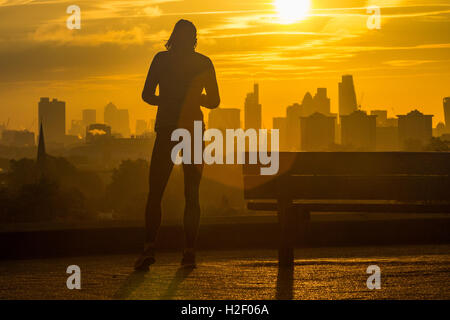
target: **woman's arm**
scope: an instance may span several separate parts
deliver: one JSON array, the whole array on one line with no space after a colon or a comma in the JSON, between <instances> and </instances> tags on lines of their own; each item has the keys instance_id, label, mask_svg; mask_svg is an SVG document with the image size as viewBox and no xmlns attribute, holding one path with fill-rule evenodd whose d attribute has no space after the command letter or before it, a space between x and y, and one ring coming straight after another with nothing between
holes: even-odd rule
<instances>
[{"instance_id":1,"label":"woman's arm","mask_svg":"<svg viewBox=\"0 0 450 320\"><path fill-rule=\"evenodd\" d=\"M220 99L218 86L214 67L211 61L209 61L210 65L206 72L205 79L205 88L206 94L202 94L201 99L201 105L206 108L213 109L218 107L220 103Z\"/></svg>"},{"instance_id":2,"label":"woman's arm","mask_svg":"<svg viewBox=\"0 0 450 320\"><path fill-rule=\"evenodd\" d=\"M158 53L154 58L151 64L146 80L142 94L142 100L151 105L159 106L160 102L160 97L155 94L157 86L159 82L160 57Z\"/></svg>"}]
</instances>

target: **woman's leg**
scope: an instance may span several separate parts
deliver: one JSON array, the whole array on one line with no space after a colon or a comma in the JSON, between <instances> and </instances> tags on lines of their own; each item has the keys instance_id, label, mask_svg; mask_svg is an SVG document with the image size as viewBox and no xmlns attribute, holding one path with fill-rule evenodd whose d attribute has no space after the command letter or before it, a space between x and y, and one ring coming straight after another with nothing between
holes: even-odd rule
<instances>
[{"instance_id":1,"label":"woman's leg","mask_svg":"<svg viewBox=\"0 0 450 320\"><path fill-rule=\"evenodd\" d=\"M158 131L151 159L149 178L149 191L146 208L146 243L154 243L156 239L157 233L161 223L161 204L164 192L174 165L171 158L171 151L173 144L170 138L171 136L171 130Z\"/></svg>"},{"instance_id":2,"label":"woman's leg","mask_svg":"<svg viewBox=\"0 0 450 320\"><path fill-rule=\"evenodd\" d=\"M203 165L197 165L183 165L184 177L185 208L184 215L184 220L185 242L186 248L191 249L195 248L195 243L199 227L200 215L199 188L203 169Z\"/></svg>"}]
</instances>

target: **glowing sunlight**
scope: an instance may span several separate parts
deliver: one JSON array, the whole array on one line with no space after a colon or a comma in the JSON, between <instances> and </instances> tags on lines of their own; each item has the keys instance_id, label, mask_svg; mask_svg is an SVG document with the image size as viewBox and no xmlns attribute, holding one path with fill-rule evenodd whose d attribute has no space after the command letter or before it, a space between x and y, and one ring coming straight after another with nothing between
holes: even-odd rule
<instances>
[{"instance_id":1,"label":"glowing sunlight","mask_svg":"<svg viewBox=\"0 0 450 320\"><path fill-rule=\"evenodd\" d=\"M304 19L308 16L310 9L311 5L310 0L275 0L274 4L278 13L279 18L281 23L287 24L296 22Z\"/></svg>"}]
</instances>

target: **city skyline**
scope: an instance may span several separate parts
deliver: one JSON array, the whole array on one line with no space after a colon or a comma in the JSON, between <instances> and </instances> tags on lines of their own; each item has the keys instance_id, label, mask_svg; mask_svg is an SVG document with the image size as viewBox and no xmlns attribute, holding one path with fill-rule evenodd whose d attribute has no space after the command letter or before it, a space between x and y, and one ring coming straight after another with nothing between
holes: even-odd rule
<instances>
[{"instance_id":1,"label":"city skyline","mask_svg":"<svg viewBox=\"0 0 450 320\"><path fill-rule=\"evenodd\" d=\"M398 115L393 110L363 107L354 95L355 87L353 80L353 75L342 75L342 82L338 82L338 89L345 80L350 85L348 93L344 91L340 96L338 93L338 107L336 112L332 112L330 107L332 99L328 95L328 88L316 88L316 93L312 96L310 91L306 92L301 103L297 101L290 105L281 108L280 115L272 118L270 122L273 126L268 126L259 119L264 117L263 107L259 100L260 93L259 83L253 82L253 91L247 93L242 104L234 107L224 106L219 106L220 108L229 110L234 109L239 110L244 116L242 120L242 128L246 128L246 122L245 117L246 111L256 117L253 118L249 117L251 124L248 128L275 128L273 125L273 119L280 118L287 108L299 107L303 106L303 110L299 116L308 116L316 112L326 115L333 115L337 116L346 115L358 110L362 110L378 116L381 122ZM147 129L152 129L150 123L154 121L154 118L141 119L129 114L129 109L123 108L118 108L111 100L103 106L98 108L84 108L80 110L81 120L79 115L72 118L66 117L65 121L66 127L65 132L69 134L74 125L82 125L86 126L92 123L104 123L112 125L111 121L115 121L105 116L106 109L110 108L114 109L113 112L119 112L118 117L123 118L126 124L122 123L118 126L127 126L125 135L136 134L140 129L135 130L145 121ZM443 97L441 106L442 120L436 123L433 120L433 128L440 124L446 124L450 118L450 97ZM350 98L350 107L340 111L339 107L341 96L346 100L349 92ZM66 105L66 101L59 100L54 97L51 102L49 97L40 97L40 105L42 100L53 103L60 102ZM9 129L17 130L17 128L8 126L12 119L8 118L6 123L4 119L0 119L0 125ZM20 128L26 131L37 132L39 121L33 121L34 131L33 128ZM205 121L207 124L211 110L203 109ZM412 107L405 112L405 114L411 111L416 110L423 111L423 108L418 108ZM104 115L101 119L97 114ZM120 129L115 133L122 133ZM115 116L110 114L110 118ZM120 118L118 122L123 122ZM434 119L437 115L433 114ZM135 123L134 127L131 123Z\"/></svg>"},{"instance_id":2,"label":"city skyline","mask_svg":"<svg viewBox=\"0 0 450 320\"><path fill-rule=\"evenodd\" d=\"M339 103L343 105L342 114L330 113L330 99L327 94L327 88L318 88L313 98L310 92L306 93L301 104L297 103L285 108L285 117L276 117L272 118L273 128L279 130L279 151L419 151L432 147L432 136L443 139L442 143L447 145L450 140L449 122L433 127L432 122L434 115L425 114L415 108L405 114L389 117L388 110L363 110L356 105L354 97L354 83L351 75L344 75L338 87L342 90ZM120 144L141 144L136 139L154 139L153 125L155 119L145 120L139 118L136 122L136 132L130 133L129 109L119 109L111 102L104 107L104 123L98 121L96 109L82 109L82 120L71 120L73 126L64 134L66 103L56 98L41 97L38 106L40 118L40 132L44 132L53 147L72 149L82 144L103 143L111 144L114 140ZM263 129L260 121L264 110L259 101L259 83L254 83L252 92L248 93L244 101L244 111L241 120L241 108L219 108L212 110L204 120L208 129L218 129L223 133L228 129ZM12 147L32 147L41 136L27 130L11 130L1 124L0 129L1 136L0 144ZM449 96L442 99L443 112L448 116ZM342 85L347 80L346 88Z\"/></svg>"},{"instance_id":3,"label":"city skyline","mask_svg":"<svg viewBox=\"0 0 450 320\"><path fill-rule=\"evenodd\" d=\"M69 133L70 129L74 125L73 121L83 122L84 112L87 111L95 112L97 123L105 123L104 116L103 117L105 107L109 104L117 105L106 98L103 106L94 107L90 104L81 108L66 108L67 117L66 118L66 133ZM339 87L342 82L337 81L338 87L337 94L335 100L326 94L330 91L327 87L322 88L318 87L314 89L318 91L312 99L326 99L324 104L329 103L324 107L330 109L332 114L339 114ZM374 111L381 110L386 111L390 117L403 113L405 114L416 109L427 114L426 108L419 106L413 106L406 108L404 112L396 112L394 108L390 109L377 106L370 107L365 104L361 105L361 100L355 94L356 102L356 110ZM15 130L26 130L37 133L39 120L38 112L36 112L36 117L32 120L30 125L18 125L17 119L7 118L0 118L0 124L3 125L8 122L8 128ZM122 108L118 110L129 110L129 134L134 134L136 131L136 123L140 121L154 121L156 113L148 113L146 117L140 117L126 108ZM282 116L287 106L280 106L276 116L270 118L262 111L261 127L266 128L273 128L272 124L272 120ZM253 99L253 92L249 92L241 98L242 102L235 106L225 106L221 104L219 108L228 109L239 109L244 115L246 107L246 99ZM433 129L440 123L445 123L445 113L442 107L442 99L449 99L445 96L440 98L441 102L440 108L433 118ZM299 97L297 101L292 100L291 106L300 105L305 101L299 102L310 96L315 91L311 90L306 90L303 96ZM264 109L264 104L260 100L260 96L259 92L260 82L254 81L250 86L257 86L259 106ZM211 111L206 109L202 109L206 120ZM64 102L67 106L68 102L63 99L58 98L55 95L53 99ZM342 79L347 76L351 77L352 82L354 80L352 75L343 75ZM270 108L265 107L265 111L270 113ZM244 128L245 119L243 118L243 128ZM357 92L357 87L353 89ZM45 96L44 98L49 98L49 96ZM43 98L41 95L38 99ZM334 108L330 107L334 105Z\"/></svg>"},{"instance_id":4,"label":"city skyline","mask_svg":"<svg viewBox=\"0 0 450 320\"><path fill-rule=\"evenodd\" d=\"M328 88L317 88L314 98L308 90L301 102L286 107L285 117L272 117L272 128L283 130L280 145L285 145L284 140L290 137L291 147L300 148L301 142L299 133L303 130L299 125L303 120L315 114L319 114L328 117L335 118L336 136L335 142L345 145L349 145L347 137L342 140L340 124L348 118L361 118L361 116L373 118L374 128L393 127L398 127L398 120L412 114L423 114L419 109L409 110L406 115L397 115L389 117L389 110L363 110L360 104L357 104L355 93L355 86L352 75L342 75L342 81L338 83L340 113L330 113L331 100L328 96ZM103 122L97 117L97 109L81 109L81 119L72 119L66 118L66 102L56 98L42 97L38 103L39 124L43 123L45 130L49 134L51 142L60 143L65 141L75 142L76 139L66 140L71 137L81 139L86 136L88 126L92 124L108 124L114 136L124 137L137 136L153 131L154 119L137 119L134 132L130 130L130 115L128 109L121 109L111 102L103 107ZM234 128L255 129L266 128L261 121L265 110L259 102L260 89L259 84L254 82L252 92L247 93L243 105L243 118L241 119L241 108L218 108L207 113L204 120L208 127L223 130L227 128ZM30 136L26 132L35 133L28 130L11 130L6 123L0 124L0 131L8 131L9 135L5 141L9 140L9 145L14 139L15 132L22 137L16 139L29 142ZM438 137L450 131L448 127L449 121L433 126L432 118L436 115L427 115L429 119L429 131L433 130L433 135ZM442 111L448 117L449 104L450 98L445 96L442 101ZM71 127L65 128L67 122L71 122ZM357 142L356 145L364 146L366 143ZM368 144L375 146L375 140ZM370 135L375 136L375 131Z\"/></svg>"}]
</instances>

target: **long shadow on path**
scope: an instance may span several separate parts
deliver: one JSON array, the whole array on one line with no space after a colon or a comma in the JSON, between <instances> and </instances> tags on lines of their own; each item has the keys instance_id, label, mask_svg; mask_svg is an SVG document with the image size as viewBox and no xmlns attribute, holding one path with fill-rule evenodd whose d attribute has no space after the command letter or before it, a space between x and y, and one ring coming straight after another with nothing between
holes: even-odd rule
<instances>
[{"instance_id":1,"label":"long shadow on path","mask_svg":"<svg viewBox=\"0 0 450 320\"><path fill-rule=\"evenodd\" d=\"M169 286L166 291L162 294L160 298L165 300L173 298L179 286L191 273L194 269L193 267L179 267L177 271Z\"/></svg>"},{"instance_id":2,"label":"long shadow on path","mask_svg":"<svg viewBox=\"0 0 450 320\"><path fill-rule=\"evenodd\" d=\"M139 288L144 281L148 272L144 271L133 271L135 272L131 273L123 283L116 293L114 294L113 299L125 299L131 296L135 290Z\"/></svg>"},{"instance_id":3,"label":"long shadow on path","mask_svg":"<svg viewBox=\"0 0 450 320\"><path fill-rule=\"evenodd\" d=\"M279 267L278 272L277 282L276 289L276 294L275 298L278 300L292 300L294 295L293 294L294 271L294 266L289 266L287 267Z\"/></svg>"}]
</instances>

